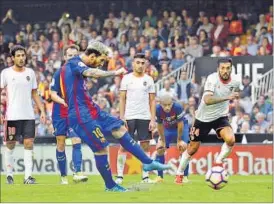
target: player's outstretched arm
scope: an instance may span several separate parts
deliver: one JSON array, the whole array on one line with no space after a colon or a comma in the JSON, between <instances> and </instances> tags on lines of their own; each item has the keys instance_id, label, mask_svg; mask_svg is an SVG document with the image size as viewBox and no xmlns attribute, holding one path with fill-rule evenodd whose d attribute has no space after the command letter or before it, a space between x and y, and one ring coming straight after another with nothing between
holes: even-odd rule
<instances>
[{"instance_id":1,"label":"player's outstretched arm","mask_svg":"<svg viewBox=\"0 0 274 204\"><path fill-rule=\"evenodd\" d=\"M98 78L113 76L121 75L127 73L127 71L123 68L113 71L104 71L99 69L93 68L89 68L83 72L83 76L87 77Z\"/></svg>"},{"instance_id":2,"label":"player's outstretched arm","mask_svg":"<svg viewBox=\"0 0 274 204\"><path fill-rule=\"evenodd\" d=\"M219 97L213 96L213 93L208 93L205 95L204 95L203 99L206 105L211 105L223 102L228 100L232 100L239 97L239 92L233 92L231 95L223 97Z\"/></svg>"}]
</instances>

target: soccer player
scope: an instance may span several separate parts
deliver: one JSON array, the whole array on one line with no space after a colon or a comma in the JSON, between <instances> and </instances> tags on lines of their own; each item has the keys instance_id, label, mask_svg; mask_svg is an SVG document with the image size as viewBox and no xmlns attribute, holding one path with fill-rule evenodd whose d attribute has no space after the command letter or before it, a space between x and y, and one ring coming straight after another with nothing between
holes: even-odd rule
<instances>
[{"instance_id":1,"label":"soccer player","mask_svg":"<svg viewBox=\"0 0 274 204\"><path fill-rule=\"evenodd\" d=\"M14 162L13 153L18 136L23 136L24 152L24 161L25 171L24 184L35 184L36 180L32 177L33 155L33 144L35 136L35 119L34 110L32 104L32 98L41 112L40 119L42 123L45 123L46 117L44 107L37 92L37 83L35 74L33 70L25 67L26 59L26 49L18 44L11 49L11 53L14 64L14 66L4 69L1 74L1 82L0 93L5 87L6 89L8 98L7 101L7 109L5 121L5 135L4 139L6 143L5 156L5 160L7 175L6 181L9 185L14 183L13 174L13 168Z\"/></svg>"},{"instance_id":2,"label":"soccer player","mask_svg":"<svg viewBox=\"0 0 274 204\"><path fill-rule=\"evenodd\" d=\"M200 144L204 137L206 137L212 128L216 131L217 135L224 140L220 153L216 159L214 165L222 166L223 159L225 159L231 152L235 142L235 137L232 129L229 123L228 115L229 107L229 101L239 97L239 90L240 82L235 79L231 74L232 70L232 58L222 58L218 60L218 65L217 72L213 73L208 76L206 81L202 98L197 111L196 110L194 124L190 132L190 143L187 148L182 155L181 159L175 180L176 183L182 183L181 180L183 179L184 171L190 160L192 156L196 153L199 148Z\"/></svg>"},{"instance_id":3,"label":"soccer player","mask_svg":"<svg viewBox=\"0 0 274 204\"><path fill-rule=\"evenodd\" d=\"M174 138L177 140L177 146L178 150L182 153L186 148L189 141L189 127L187 119L182 115L184 114L182 105L178 103L173 101L172 97L167 94L160 97L160 103L156 107L157 127L159 135L159 138L157 146L157 151L156 160L164 164L165 162L165 158L164 154L166 148L169 148L170 144ZM163 171L158 171L158 176L155 181L157 183L163 182ZM188 164L184 172L185 177L183 182L185 183L189 182L187 176L188 176L189 167Z\"/></svg>"},{"instance_id":4,"label":"soccer player","mask_svg":"<svg viewBox=\"0 0 274 204\"><path fill-rule=\"evenodd\" d=\"M85 78L87 77L97 78L102 77L122 75L127 72L124 68L114 71L102 71L102 70L89 67L97 67L102 66L105 62L110 49L100 42L92 41L88 46L83 55L75 57L68 61L66 65L61 68L61 88L62 98L64 98L68 105L68 119L69 125L84 142L91 148L95 155L95 159L97 168L104 180L107 191L125 192L127 190L114 182L108 161L108 153L107 149L108 143L103 134L109 134L115 137L124 148L135 156L144 164L143 169L147 171L156 170L162 170L169 169L170 165L164 165L158 162L151 160L143 151L136 141L134 141L127 131L123 121L114 117L103 111L92 101L92 97L86 93Z\"/></svg>"},{"instance_id":5,"label":"soccer player","mask_svg":"<svg viewBox=\"0 0 274 204\"><path fill-rule=\"evenodd\" d=\"M144 54L139 53L134 56L132 64L133 68L133 72L123 77L121 82L120 93L120 119L124 120L128 128L129 134L134 138L135 131L137 131L137 135L135 140L139 141L142 148L150 158L149 146L150 148L150 141L152 138L152 130L154 130L156 126L155 121L156 116L155 87L153 79L144 72L146 59ZM117 163L117 176L116 183L121 184L123 181L123 173L126 160L126 151L122 146L118 152ZM142 183L152 183L153 181L149 179L149 172L143 171L142 176Z\"/></svg>"},{"instance_id":6,"label":"soccer player","mask_svg":"<svg viewBox=\"0 0 274 204\"><path fill-rule=\"evenodd\" d=\"M54 134L56 137L57 142L56 155L56 159L57 159L61 175L61 184L68 184L67 173L67 163L65 149L65 143L66 135L71 138L73 146L72 157L75 173L72 179L76 182L84 182L88 180L88 177L84 175L81 171L82 160L81 143L81 139L76 135L72 129L68 127L67 123L68 109L65 103L64 99L61 98L60 77L60 69L56 71L53 77L51 85L51 97L54 102L53 110L52 115L53 126L55 131ZM74 57L78 55L79 49L80 48L76 45L73 44L64 48L64 56L65 62Z\"/></svg>"}]
</instances>

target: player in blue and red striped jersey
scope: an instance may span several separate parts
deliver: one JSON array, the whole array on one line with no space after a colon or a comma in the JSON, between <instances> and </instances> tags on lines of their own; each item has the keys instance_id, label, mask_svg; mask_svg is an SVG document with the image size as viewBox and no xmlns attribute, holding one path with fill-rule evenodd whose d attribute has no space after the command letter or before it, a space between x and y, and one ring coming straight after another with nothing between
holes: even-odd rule
<instances>
[{"instance_id":1,"label":"player in blue and red striped jersey","mask_svg":"<svg viewBox=\"0 0 274 204\"><path fill-rule=\"evenodd\" d=\"M152 160L146 155L138 144L128 133L123 121L103 111L92 101L92 97L86 91L86 77L96 78L121 75L127 73L124 68L114 71L104 71L95 68L102 66L105 62L110 49L101 42L92 41L88 46L84 54L73 58L67 62L65 66L61 68L61 88L62 96L68 105L68 117L69 125L84 142L91 148L95 155L95 159L97 168L104 180L107 191L125 192L127 190L114 182L108 161L108 152L107 150L108 142L105 138L103 133L111 135L117 139L122 146L140 160L144 164L143 168L145 171L170 169L170 165L165 165Z\"/></svg>"},{"instance_id":2,"label":"player in blue and red striped jersey","mask_svg":"<svg viewBox=\"0 0 274 204\"><path fill-rule=\"evenodd\" d=\"M156 160L162 163L165 163L165 156L164 158L165 149L169 147L172 140L177 140L177 146L178 150L182 153L186 148L189 141L189 127L187 119L183 115L183 109L182 105L173 101L171 95L163 95L160 99L160 104L157 105L156 108L157 125L159 136L159 140L157 146L157 153ZM184 173L185 177L184 176L184 181L176 179L175 182L176 184L180 184L188 182L187 176L188 176L189 167L187 166ZM163 182L163 171L158 171L158 177L156 178L156 182Z\"/></svg>"},{"instance_id":3,"label":"player in blue and red striped jersey","mask_svg":"<svg viewBox=\"0 0 274 204\"><path fill-rule=\"evenodd\" d=\"M75 173L72 179L76 182L84 182L88 180L88 177L84 175L81 171L82 160L81 143L81 139L76 135L72 129L68 127L68 123L67 119L68 115L68 109L64 101L61 97L60 78L60 69L55 72L52 80L51 87L51 99L54 101L52 113L52 118L54 130L54 134L56 137L57 142L56 155L56 159L57 159L61 175L61 184L68 184L67 173L67 163L65 149L65 142L66 136L71 137L73 146L72 157ZM71 45L64 48L64 56L65 62L74 57L78 55L79 49L78 45Z\"/></svg>"}]
</instances>

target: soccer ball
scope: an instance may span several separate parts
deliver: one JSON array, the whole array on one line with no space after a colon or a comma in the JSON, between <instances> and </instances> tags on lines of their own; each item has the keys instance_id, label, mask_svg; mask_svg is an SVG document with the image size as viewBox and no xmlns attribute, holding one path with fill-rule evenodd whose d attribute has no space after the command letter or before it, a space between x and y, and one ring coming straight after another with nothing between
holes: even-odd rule
<instances>
[{"instance_id":1,"label":"soccer ball","mask_svg":"<svg viewBox=\"0 0 274 204\"><path fill-rule=\"evenodd\" d=\"M228 182L228 176L229 178L227 171L223 168L219 166L215 166L210 169L209 168L208 172L207 172L205 177L207 185L213 189L218 190L222 189Z\"/></svg>"}]
</instances>

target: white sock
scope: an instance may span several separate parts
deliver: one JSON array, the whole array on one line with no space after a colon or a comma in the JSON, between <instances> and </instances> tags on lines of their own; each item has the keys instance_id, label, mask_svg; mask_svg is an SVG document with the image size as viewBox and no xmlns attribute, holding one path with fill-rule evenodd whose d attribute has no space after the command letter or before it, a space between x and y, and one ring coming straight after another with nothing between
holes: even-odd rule
<instances>
[{"instance_id":1,"label":"white sock","mask_svg":"<svg viewBox=\"0 0 274 204\"><path fill-rule=\"evenodd\" d=\"M180 161L180 163L177 170L176 175L184 175L184 171L189 162L191 158L191 157L188 153L186 149L182 154Z\"/></svg>"},{"instance_id":2,"label":"white sock","mask_svg":"<svg viewBox=\"0 0 274 204\"><path fill-rule=\"evenodd\" d=\"M13 176L13 174L14 160L13 155L14 149L11 150L7 148L5 150L5 160L6 170L7 176Z\"/></svg>"},{"instance_id":3,"label":"white sock","mask_svg":"<svg viewBox=\"0 0 274 204\"><path fill-rule=\"evenodd\" d=\"M232 146L229 146L225 143L224 143L221 148L221 151L217 157L215 162L218 164L222 163L223 162L223 158L224 159L230 154L232 150Z\"/></svg>"},{"instance_id":4,"label":"white sock","mask_svg":"<svg viewBox=\"0 0 274 204\"><path fill-rule=\"evenodd\" d=\"M30 176L32 175L33 159L33 150L30 150L24 149L24 157L25 173L25 179L26 179Z\"/></svg>"},{"instance_id":5,"label":"white sock","mask_svg":"<svg viewBox=\"0 0 274 204\"><path fill-rule=\"evenodd\" d=\"M147 171L142 171L142 178L150 177L149 176L149 172ZM145 152L148 157L150 157L150 152Z\"/></svg>"},{"instance_id":6,"label":"white sock","mask_svg":"<svg viewBox=\"0 0 274 204\"><path fill-rule=\"evenodd\" d=\"M118 151L117 162L117 176L119 177L123 177L124 168L127 157L127 154L124 152L122 152Z\"/></svg>"}]
</instances>

